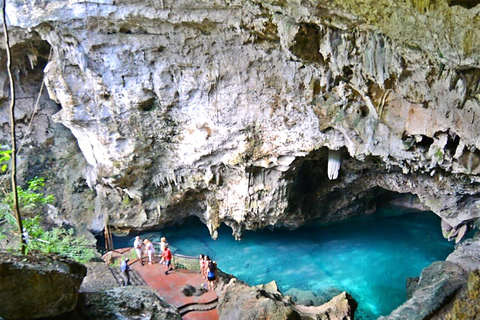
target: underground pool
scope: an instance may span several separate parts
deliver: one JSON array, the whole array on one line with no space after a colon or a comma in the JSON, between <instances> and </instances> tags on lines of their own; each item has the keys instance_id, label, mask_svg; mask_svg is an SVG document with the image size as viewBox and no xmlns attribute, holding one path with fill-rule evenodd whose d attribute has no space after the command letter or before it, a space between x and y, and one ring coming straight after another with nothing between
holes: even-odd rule
<instances>
[{"instance_id":1,"label":"underground pool","mask_svg":"<svg viewBox=\"0 0 480 320\"><path fill-rule=\"evenodd\" d=\"M439 260L443 260L454 250L454 244L445 240L441 235L440 218L431 212L414 212L393 207L386 207L379 210L371 216L351 219L345 222L327 225L311 224L292 231L279 229L245 232L241 241L234 240L229 227L221 226L217 240L212 240L206 227L197 219L192 219L179 226L169 227L157 232L142 233L142 237L157 241L160 236L166 236L171 246L179 253L189 255L207 254L217 261L219 268L252 285L262 284L275 280L282 293L317 304L325 302L342 291L347 291L357 300L358 306L355 318L364 320L375 319L382 315L387 315L406 300L406 278L419 276L422 269ZM115 247L132 245L134 235L123 237L115 237Z\"/></svg>"}]
</instances>

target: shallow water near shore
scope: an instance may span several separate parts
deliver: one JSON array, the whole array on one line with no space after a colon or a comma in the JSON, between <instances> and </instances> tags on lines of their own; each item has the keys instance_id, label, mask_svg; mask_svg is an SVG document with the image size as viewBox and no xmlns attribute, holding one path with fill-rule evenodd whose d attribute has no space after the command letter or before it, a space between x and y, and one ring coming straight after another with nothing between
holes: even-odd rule
<instances>
[{"instance_id":1,"label":"shallow water near shore","mask_svg":"<svg viewBox=\"0 0 480 320\"><path fill-rule=\"evenodd\" d=\"M397 208L387 207L368 217L351 219L347 222L328 225L311 224L293 231L285 230L277 230L246 231L241 241L235 241L231 234L231 229L225 226L221 227L216 242L210 238L207 228L196 218L181 225L166 228L156 233L144 234L150 237L164 235L172 247L176 248L177 253L196 256L201 253L208 255L217 261L219 268L252 285L262 284L275 280L281 291L285 293L292 289L311 291L317 296L316 301L326 301L342 291L347 291L358 301L358 306L355 318L364 320L377 318L382 315L387 315L406 300L406 278L419 276L422 269L439 260L443 260L454 250L454 244L445 240L441 235L440 218L431 212L410 212ZM133 235L125 237L116 237L114 241L116 247L132 245Z\"/></svg>"}]
</instances>

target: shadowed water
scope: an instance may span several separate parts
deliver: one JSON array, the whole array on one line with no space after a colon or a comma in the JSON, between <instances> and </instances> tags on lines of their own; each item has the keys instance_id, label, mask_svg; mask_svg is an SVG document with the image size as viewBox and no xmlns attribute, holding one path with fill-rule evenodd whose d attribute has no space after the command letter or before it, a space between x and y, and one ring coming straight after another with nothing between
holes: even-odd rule
<instances>
[{"instance_id":1,"label":"shadowed water","mask_svg":"<svg viewBox=\"0 0 480 320\"><path fill-rule=\"evenodd\" d=\"M283 293L294 288L311 291L317 295L317 301L326 301L342 291L348 291L359 304L355 319L375 319L382 315L386 315L406 300L406 278L420 275L421 270L437 260L443 260L454 250L454 245L441 237L440 218L430 212L418 212L406 214L399 209L387 208L370 217L352 219L347 222L329 225L309 225L293 231L284 230L245 232L242 241L235 241L231 235L231 229L222 225L216 242L210 238L207 228L197 220L192 220L180 226L169 227L156 234L151 233L142 235L150 238L157 237L161 234L167 237L168 242L180 253L190 255L207 254L217 261L219 268L252 285L262 284L275 280ZM116 238L116 246L129 245L134 241L130 237Z\"/></svg>"}]
</instances>

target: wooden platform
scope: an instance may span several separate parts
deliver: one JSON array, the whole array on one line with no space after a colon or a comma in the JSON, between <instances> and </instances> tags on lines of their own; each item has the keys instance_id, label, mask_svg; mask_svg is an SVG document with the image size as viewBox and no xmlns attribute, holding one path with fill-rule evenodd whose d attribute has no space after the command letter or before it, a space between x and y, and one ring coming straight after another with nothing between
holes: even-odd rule
<instances>
[{"instance_id":1,"label":"wooden platform","mask_svg":"<svg viewBox=\"0 0 480 320\"><path fill-rule=\"evenodd\" d=\"M147 285L157 290L160 296L164 298L168 303L178 308L179 312L184 320L218 320L218 313L216 309L218 299L217 294L211 290L199 295L186 296L182 291L186 285L190 285L198 289L202 288L202 283L207 283L198 272L179 269L170 271L168 275L165 274L165 265L157 263L150 265L145 263L143 267L137 259L130 266L132 270L130 274L132 285ZM122 283L120 272L120 267L109 268L120 286Z\"/></svg>"}]
</instances>

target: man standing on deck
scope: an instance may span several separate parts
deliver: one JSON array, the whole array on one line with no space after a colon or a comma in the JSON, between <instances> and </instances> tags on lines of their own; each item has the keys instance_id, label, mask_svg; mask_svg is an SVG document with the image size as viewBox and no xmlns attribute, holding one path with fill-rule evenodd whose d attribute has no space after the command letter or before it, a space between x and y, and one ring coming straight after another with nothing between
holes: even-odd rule
<instances>
[{"instance_id":1,"label":"man standing on deck","mask_svg":"<svg viewBox=\"0 0 480 320\"><path fill-rule=\"evenodd\" d=\"M168 242L166 245L165 243L165 248L162 254L162 259L164 260L166 268L165 274L168 275L168 273L171 269L172 270L171 264L172 254L169 248Z\"/></svg>"},{"instance_id":2,"label":"man standing on deck","mask_svg":"<svg viewBox=\"0 0 480 320\"><path fill-rule=\"evenodd\" d=\"M122 260L120 268L121 268L122 276L123 276L122 278L123 286L127 286L131 284L130 279L130 273L129 275L130 270L130 266L128 265L129 259L127 258L124 260Z\"/></svg>"},{"instance_id":3,"label":"man standing on deck","mask_svg":"<svg viewBox=\"0 0 480 320\"><path fill-rule=\"evenodd\" d=\"M138 258L142 266L144 265L143 261L142 260L142 251L143 243L139 236L136 236L135 240L133 245Z\"/></svg>"}]
</instances>

